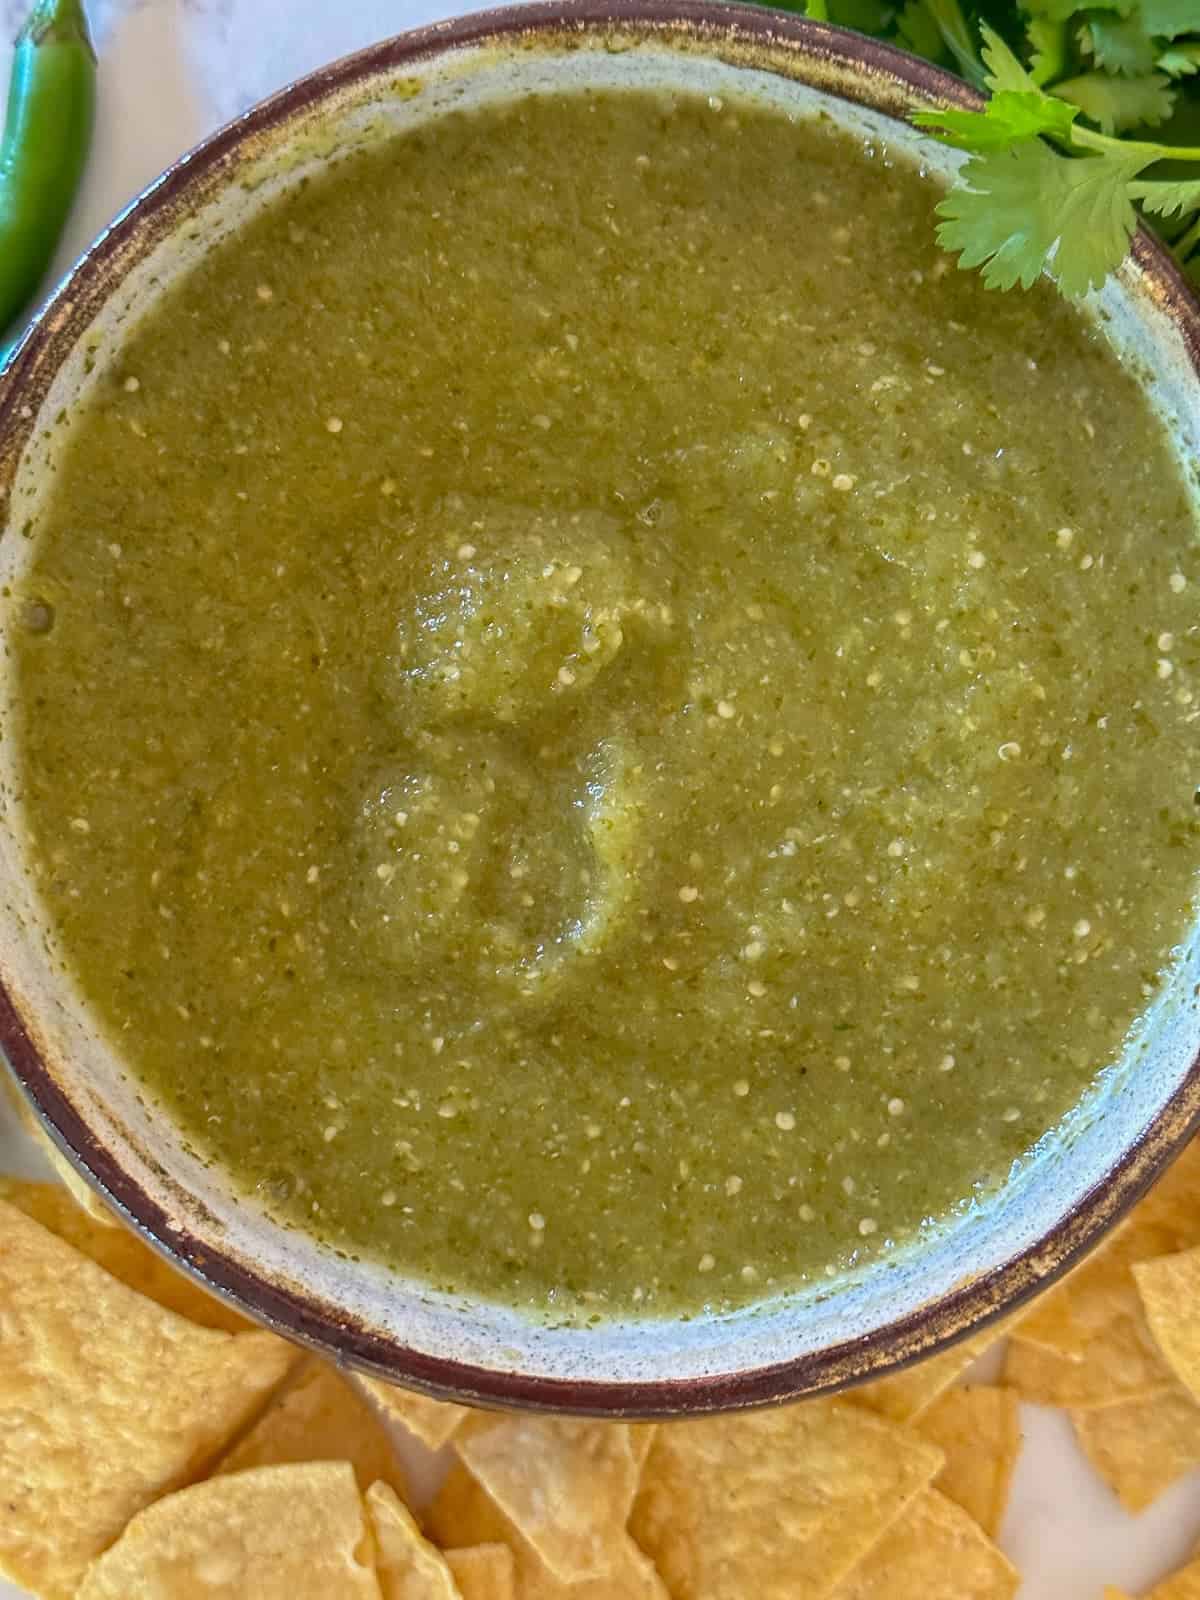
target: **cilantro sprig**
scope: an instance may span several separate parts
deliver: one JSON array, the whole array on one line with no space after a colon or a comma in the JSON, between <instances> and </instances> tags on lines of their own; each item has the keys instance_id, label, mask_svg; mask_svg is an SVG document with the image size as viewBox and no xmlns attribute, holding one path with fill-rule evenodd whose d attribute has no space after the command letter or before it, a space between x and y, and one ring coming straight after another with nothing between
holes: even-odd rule
<instances>
[{"instance_id":1,"label":"cilantro sprig","mask_svg":"<svg viewBox=\"0 0 1200 1600\"><path fill-rule=\"evenodd\" d=\"M954 71L990 95L980 112L951 108L914 114L913 121L969 154L939 212L938 240L967 268L980 268L990 288L1028 287L1045 273L1070 297L1098 287L1121 264L1139 220L1157 229L1183 269L1200 286L1200 0L905 0L793 0L789 7L883 37Z\"/></svg>"}]
</instances>

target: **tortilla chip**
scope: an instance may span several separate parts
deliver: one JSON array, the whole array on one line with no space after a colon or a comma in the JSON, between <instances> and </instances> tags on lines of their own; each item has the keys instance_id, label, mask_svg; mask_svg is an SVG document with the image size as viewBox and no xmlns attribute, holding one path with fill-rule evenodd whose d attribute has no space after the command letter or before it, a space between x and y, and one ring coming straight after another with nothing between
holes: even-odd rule
<instances>
[{"instance_id":1,"label":"tortilla chip","mask_svg":"<svg viewBox=\"0 0 1200 1600\"><path fill-rule=\"evenodd\" d=\"M633 1423L627 1425L631 1448L639 1478L643 1469L659 1425L654 1423Z\"/></svg>"},{"instance_id":2,"label":"tortilla chip","mask_svg":"<svg viewBox=\"0 0 1200 1600\"><path fill-rule=\"evenodd\" d=\"M78 1600L231 1600L381 1600L374 1569L372 1541L352 1470L346 1463L327 1462L261 1468L233 1477L213 1479L169 1495L138 1514L114 1545L92 1564L78 1592Z\"/></svg>"},{"instance_id":3,"label":"tortilla chip","mask_svg":"<svg viewBox=\"0 0 1200 1600\"><path fill-rule=\"evenodd\" d=\"M443 1547L468 1541L472 1543L500 1543L509 1546L514 1558L514 1600L677 1600L669 1595L652 1563L623 1529L614 1534L614 1552L610 1569L604 1576L567 1585L553 1575L535 1550L509 1520L461 1462L452 1468L429 1512L430 1529Z\"/></svg>"},{"instance_id":4,"label":"tortilla chip","mask_svg":"<svg viewBox=\"0 0 1200 1600\"><path fill-rule=\"evenodd\" d=\"M457 1439L455 1448L474 1477L535 1550L552 1573L566 1583L599 1576L608 1570L614 1558L614 1533L624 1529L632 1507L640 1475L627 1428L619 1423L532 1416L505 1417L485 1432Z\"/></svg>"},{"instance_id":5,"label":"tortilla chip","mask_svg":"<svg viewBox=\"0 0 1200 1600\"><path fill-rule=\"evenodd\" d=\"M1151 1332L1160 1351L1175 1375L1193 1397L1200 1397L1200 1248L1192 1249L1135 1263L1132 1270Z\"/></svg>"},{"instance_id":6,"label":"tortilla chip","mask_svg":"<svg viewBox=\"0 0 1200 1600\"><path fill-rule=\"evenodd\" d=\"M1040 1393L1023 1389L1031 1399L1072 1407L1108 1403L1157 1390L1172 1379L1149 1328L1133 1273L1134 1264L1200 1244L1200 1144L1192 1143L1126 1220L1084 1262L1037 1302L1020 1327L1019 1339L1059 1358L1054 1374L1046 1364L1039 1364ZM1074 1380L1066 1373L1062 1361L1084 1369ZM1034 1363L1021 1360L1016 1369L1032 1375Z\"/></svg>"},{"instance_id":7,"label":"tortilla chip","mask_svg":"<svg viewBox=\"0 0 1200 1600\"><path fill-rule=\"evenodd\" d=\"M266 1465L319 1460L347 1460L354 1467L360 1490L381 1479L405 1499L409 1488L389 1435L369 1405L331 1366L310 1358L254 1425L219 1464L217 1471L223 1474Z\"/></svg>"},{"instance_id":8,"label":"tortilla chip","mask_svg":"<svg viewBox=\"0 0 1200 1600\"><path fill-rule=\"evenodd\" d=\"M473 1414L470 1408L456 1403L439 1401L379 1380L355 1374L351 1381L361 1388L389 1421L398 1422L433 1452L447 1444L462 1422Z\"/></svg>"},{"instance_id":9,"label":"tortilla chip","mask_svg":"<svg viewBox=\"0 0 1200 1600\"><path fill-rule=\"evenodd\" d=\"M59 1180L69 1192L75 1203L100 1225L115 1228L122 1225L112 1210L47 1136L39 1128L36 1135L43 1147L43 1153Z\"/></svg>"},{"instance_id":10,"label":"tortilla chip","mask_svg":"<svg viewBox=\"0 0 1200 1600\"><path fill-rule=\"evenodd\" d=\"M919 1494L906 1515L894 1522L835 1592L835 1600L1012 1600L1020 1584L1020 1574L966 1512L935 1490L927 1489Z\"/></svg>"},{"instance_id":11,"label":"tortilla chip","mask_svg":"<svg viewBox=\"0 0 1200 1600\"><path fill-rule=\"evenodd\" d=\"M84 1211L60 1185L0 1178L0 1197L73 1246L131 1288L202 1327L238 1333L254 1326L246 1318L208 1293L178 1269L168 1263L130 1229L110 1217L99 1223L91 1212Z\"/></svg>"},{"instance_id":12,"label":"tortilla chip","mask_svg":"<svg viewBox=\"0 0 1200 1600\"><path fill-rule=\"evenodd\" d=\"M375 1540L378 1581L383 1600L461 1600L460 1592L450 1568L439 1550L425 1539L408 1509L386 1483L376 1482L366 1492L366 1505Z\"/></svg>"},{"instance_id":13,"label":"tortilla chip","mask_svg":"<svg viewBox=\"0 0 1200 1600\"><path fill-rule=\"evenodd\" d=\"M43 1159L48 1163L79 1206L101 1225L112 1227L118 1226L118 1220L110 1209L92 1189L60 1151L48 1134L10 1072L0 1062L0 1082L7 1090L7 1096L25 1132L37 1146Z\"/></svg>"},{"instance_id":14,"label":"tortilla chip","mask_svg":"<svg viewBox=\"0 0 1200 1600\"><path fill-rule=\"evenodd\" d=\"M1065 1405L1103 1404L1148 1393L1171 1381L1171 1375L1151 1335L1128 1262L1113 1266L1111 1276L1107 1259L1077 1281L1086 1292L1071 1299L1070 1306L1075 1319L1071 1341L1056 1352L1043 1345L1044 1352L1076 1370L1073 1377L1062 1371L1055 1388L1054 1403Z\"/></svg>"},{"instance_id":15,"label":"tortilla chip","mask_svg":"<svg viewBox=\"0 0 1200 1600\"><path fill-rule=\"evenodd\" d=\"M1104 1593L1104 1600L1134 1600L1124 1590L1111 1586L1106 1586Z\"/></svg>"},{"instance_id":16,"label":"tortilla chip","mask_svg":"<svg viewBox=\"0 0 1200 1600\"><path fill-rule=\"evenodd\" d=\"M1120 1400L1132 1401L1148 1398L1174 1385L1170 1371L1158 1357L1147 1357L1142 1349L1130 1350L1134 1335L1128 1322L1113 1332L1111 1345L1099 1338L1090 1362L1083 1364L1015 1335L1009 1343L1002 1380L1027 1399L1045 1405L1074 1410L1109 1406ZM1140 1380L1134 1388L1122 1382L1121 1361L1127 1354L1131 1373L1136 1367Z\"/></svg>"},{"instance_id":17,"label":"tortilla chip","mask_svg":"<svg viewBox=\"0 0 1200 1600\"><path fill-rule=\"evenodd\" d=\"M781 1409L712 1418L659 1429L651 1448L630 1524L632 1535L657 1565L674 1600L819 1600L830 1594L945 1463L940 1450L920 1437L864 1410L838 1402L814 1401Z\"/></svg>"},{"instance_id":18,"label":"tortilla chip","mask_svg":"<svg viewBox=\"0 0 1200 1600\"><path fill-rule=\"evenodd\" d=\"M37 1124L24 1091L19 1085L15 1076L7 1061L0 1061L0 1097L6 1102L25 1129L29 1132L31 1124Z\"/></svg>"},{"instance_id":19,"label":"tortilla chip","mask_svg":"<svg viewBox=\"0 0 1200 1600\"><path fill-rule=\"evenodd\" d=\"M1042 1293L1021 1325L1021 1337L1027 1343L1075 1361L1082 1361L1082 1355L1068 1297L1062 1291L1062 1282Z\"/></svg>"},{"instance_id":20,"label":"tortilla chip","mask_svg":"<svg viewBox=\"0 0 1200 1600\"><path fill-rule=\"evenodd\" d=\"M461 1446L466 1440L474 1438L489 1431L505 1420L505 1413L498 1412L468 1409L456 1427L451 1441L456 1453L461 1454Z\"/></svg>"},{"instance_id":21,"label":"tortilla chip","mask_svg":"<svg viewBox=\"0 0 1200 1600\"><path fill-rule=\"evenodd\" d=\"M1138 1514L1180 1477L1200 1463L1200 1409L1186 1392L1174 1385L1155 1394L1102 1407L1071 1411L1071 1419L1079 1442L1097 1472L1110 1485L1128 1511Z\"/></svg>"},{"instance_id":22,"label":"tortilla chip","mask_svg":"<svg viewBox=\"0 0 1200 1600\"><path fill-rule=\"evenodd\" d=\"M1180 1250L1200 1241L1200 1138L1192 1138L1133 1211L1133 1219L1141 1218L1173 1232L1177 1239L1171 1250Z\"/></svg>"},{"instance_id":23,"label":"tortilla chip","mask_svg":"<svg viewBox=\"0 0 1200 1600\"><path fill-rule=\"evenodd\" d=\"M849 1391L844 1398L898 1423L913 1422L923 1415L942 1393L948 1390L972 1363L1009 1334L1026 1313L1022 1312L992 1323L971 1336L932 1356L921 1359L902 1370Z\"/></svg>"},{"instance_id":24,"label":"tortilla chip","mask_svg":"<svg viewBox=\"0 0 1200 1600\"><path fill-rule=\"evenodd\" d=\"M0 1507L0 1573L52 1600L73 1595L87 1563L117 1537L133 1515L166 1492L194 1480L261 1407L292 1365L297 1353L270 1333L228 1334L199 1328L134 1292L15 1208L0 1201Z\"/></svg>"},{"instance_id":25,"label":"tortilla chip","mask_svg":"<svg viewBox=\"0 0 1200 1600\"><path fill-rule=\"evenodd\" d=\"M1200 1600L1200 1562L1194 1562L1169 1577L1151 1591L1145 1600Z\"/></svg>"},{"instance_id":26,"label":"tortilla chip","mask_svg":"<svg viewBox=\"0 0 1200 1600\"><path fill-rule=\"evenodd\" d=\"M543 1566L539 1559L461 1462L455 1462L446 1475L424 1518L429 1532L443 1549L466 1544L502 1543L509 1546L519 1560L523 1548L538 1566Z\"/></svg>"},{"instance_id":27,"label":"tortilla chip","mask_svg":"<svg viewBox=\"0 0 1200 1600\"><path fill-rule=\"evenodd\" d=\"M443 1553L456 1582L462 1600L515 1600L515 1563L512 1551L506 1544L488 1543L457 1549L448 1549Z\"/></svg>"},{"instance_id":28,"label":"tortilla chip","mask_svg":"<svg viewBox=\"0 0 1200 1600\"><path fill-rule=\"evenodd\" d=\"M974 1358L963 1342L890 1375L850 1390L846 1397L848 1401L898 1423L910 1422L923 1414L942 1392L952 1385Z\"/></svg>"},{"instance_id":29,"label":"tortilla chip","mask_svg":"<svg viewBox=\"0 0 1200 1600\"><path fill-rule=\"evenodd\" d=\"M993 1538L998 1534L1008 1499L1012 1476L1021 1445L1018 1399L1014 1391L993 1386L975 1386L950 1389L924 1414L917 1430L945 1453L946 1463L933 1486L963 1509Z\"/></svg>"}]
</instances>

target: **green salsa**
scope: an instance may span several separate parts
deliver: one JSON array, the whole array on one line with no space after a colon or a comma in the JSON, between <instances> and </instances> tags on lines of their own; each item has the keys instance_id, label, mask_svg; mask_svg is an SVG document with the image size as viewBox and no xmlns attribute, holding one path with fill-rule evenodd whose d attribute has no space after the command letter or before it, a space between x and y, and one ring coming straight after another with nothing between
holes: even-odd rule
<instances>
[{"instance_id":1,"label":"green salsa","mask_svg":"<svg viewBox=\"0 0 1200 1600\"><path fill-rule=\"evenodd\" d=\"M68 430L26 580L8 603L19 679L24 822L62 957L140 1083L209 1158L283 1220L435 1285L556 1314L655 1315L727 1307L839 1275L993 1189L1119 1057L1186 934L1200 853L1196 806L1198 524L1160 421L1091 323L1046 293L996 297L937 253L930 219L938 187L891 152L751 103L606 90L454 112L331 166L215 249L143 317Z\"/></svg>"}]
</instances>

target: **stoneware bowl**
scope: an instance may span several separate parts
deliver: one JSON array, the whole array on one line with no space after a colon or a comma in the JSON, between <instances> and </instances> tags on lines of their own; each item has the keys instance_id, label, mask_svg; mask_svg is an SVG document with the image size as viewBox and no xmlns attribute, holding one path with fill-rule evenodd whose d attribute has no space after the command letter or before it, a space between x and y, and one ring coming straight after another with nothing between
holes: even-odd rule
<instances>
[{"instance_id":1,"label":"stoneware bowl","mask_svg":"<svg viewBox=\"0 0 1200 1600\"><path fill-rule=\"evenodd\" d=\"M1190 1137L1200 1115L1200 940L1193 940L1143 1032L1141 1054L1118 1065L1063 1128L996 1195L900 1255L828 1287L729 1315L581 1328L539 1325L503 1308L437 1294L366 1263L352 1263L273 1223L188 1153L174 1127L146 1107L51 957L27 869L11 737L0 738L0 898L0 1041L44 1128L81 1173L169 1257L258 1319L353 1366L438 1394L487 1403L642 1416L694 1413L797 1397L877 1375L929 1353L1024 1300L1094 1243ZM470 104L551 88L638 85L758 98L803 118L826 113L864 139L910 151L947 172L957 158L910 131L901 118L915 103L979 104L965 85L911 57L838 29L742 5L558 0L449 22L380 45L307 78L244 116L169 170L92 246L25 338L0 385L0 585L20 572L52 463L58 423L118 354L126 326L209 245L343 149ZM1096 300L1106 334L1140 370L1185 459L1200 460L1200 314L1161 249L1140 235L1127 266ZM7 733L16 710L8 677L0 685L0 733Z\"/></svg>"}]
</instances>

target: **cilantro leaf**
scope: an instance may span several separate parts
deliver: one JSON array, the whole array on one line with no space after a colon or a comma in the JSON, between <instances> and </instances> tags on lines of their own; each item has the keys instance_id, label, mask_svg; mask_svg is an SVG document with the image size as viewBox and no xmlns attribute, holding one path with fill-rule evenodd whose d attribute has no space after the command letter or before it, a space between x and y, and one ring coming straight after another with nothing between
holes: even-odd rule
<instances>
[{"instance_id":1,"label":"cilantro leaf","mask_svg":"<svg viewBox=\"0 0 1200 1600\"><path fill-rule=\"evenodd\" d=\"M1132 76L1144 75L1154 69L1159 52L1140 15L1133 15L1126 19L1097 15L1091 16L1083 31L1097 66L1111 73Z\"/></svg>"},{"instance_id":2,"label":"cilantro leaf","mask_svg":"<svg viewBox=\"0 0 1200 1600\"><path fill-rule=\"evenodd\" d=\"M1044 17L1031 17L1027 23L1027 36L1031 54L1030 76L1037 85L1041 86L1061 76L1066 67L1067 49L1067 33L1065 23Z\"/></svg>"},{"instance_id":3,"label":"cilantro leaf","mask_svg":"<svg viewBox=\"0 0 1200 1600\"><path fill-rule=\"evenodd\" d=\"M983 41L983 59L988 70L985 80L987 87L995 94L1001 91L1028 92L1040 93L1032 79L1013 52L997 32L984 22L980 22L980 31Z\"/></svg>"},{"instance_id":4,"label":"cilantro leaf","mask_svg":"<svg viewBox=\"0 0 1200 1600\"><path fill-rule=\"evenodd\" d=\"M958 147L969 150L999 150L1047 134L1068 137L1078 107L1039 92L1000 90L991 97L982 113L952 109L914 113L911 119L916 125L934 130L951 138Z\"/></svg>"},{"instance_id":5,"label":"cilantro leaf","mask_svg":"<svg viewBox=\"0 0 1200 1600\"><path fill-rule=\"evenodd\" d=\"M1145 210L1166 217L1185 214L1200 208L1200 179L1175 182L1160 180L1133 184L1130 191L1133 198L1141 203Z\"/></svg>"},{"instance_id":6,"label":"cilantro leaf","mask_svg":"<svg viewBox=\"0 0 1200 1600\"><path fill-rule=\"evenodd\" d=\"M1120 78L1105 72L1093 71L1056 84L1053 92L1078 108L1107 134L1144 125L1159 125L1170 117L1174 108L1175 95L1166 76L1156 73L1134 78Z\"/></svg>"},{"instance_id":7,"label":"cilantro leaf","mask_svg":"<svg viewBox=\"0 0 1200 1600\"><path fill-rule=\"evenodd\" d=\"M1115 12L1127 16L1138 0L1022 0L1022 8L1028 12L1055 22L1068 22L1074 19L1079 11L1085 8L1089 10Z\"/></svg>"},{"instance_id":8,"label":"cilantro leaf","mask_svg":"<svg viewBox=\"0 0 1200 1600\"><path fill-rule=\"evenodd\" d=\"M1200 14L1195 0L1140 0L1139 9L1146 34L1171 40L1190 31L1200 30Z\"/></svg>"},{"instance_id":9,"label":"cilantro leaf","mask_svg":"<svg viewBox=\"0 0 1200 1600\"><path fill-rule=\"evenodd\" d=\"M1200 43L1194 44L1185 43L1173 45L1159 57L1156 64L1158 69L1174 77L1184 77L1200 72Z\"/></svg>"},{"instance_id":10,"label":"cilantro leaf","mask_svg":"<svg viewBox=\"0 0 1200 1600\"><path fill-rule=\"evenodd\" d=\"M959 253L960 268L983 266L984 283L993 288L1030 287L1042 272L1048 272L1067 295L1076 296L1098 286L1123 260L1138 218L1128 194L1128 183L1146 163L1146 155L1101 154L1072 159L1059 155L1042 141L1029 141L1009 150L973 155L960 173L960 182L936 208L944 220L937 229L940 244Z\"/></svg>"}]
</instances>

